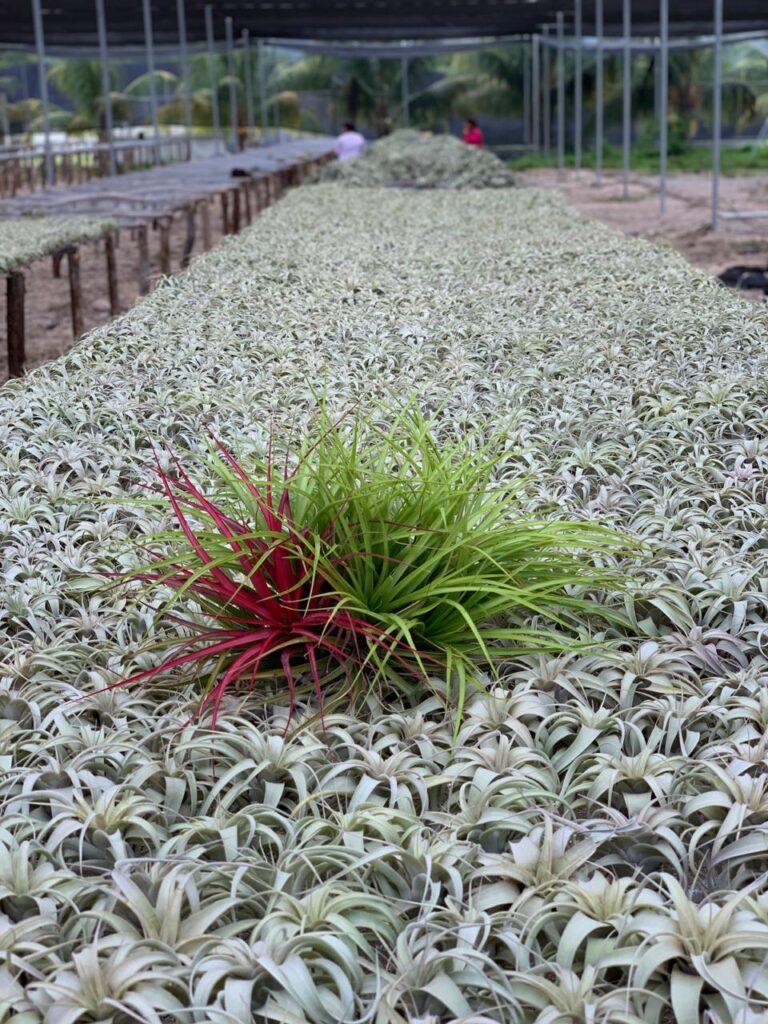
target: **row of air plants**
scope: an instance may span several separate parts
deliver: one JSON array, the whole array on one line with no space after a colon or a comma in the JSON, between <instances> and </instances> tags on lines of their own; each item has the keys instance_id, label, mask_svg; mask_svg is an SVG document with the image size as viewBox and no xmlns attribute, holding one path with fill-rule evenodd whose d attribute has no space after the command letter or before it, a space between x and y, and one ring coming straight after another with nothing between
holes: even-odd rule
<instances>
[{"instance_id":1,"label":"row of air plants","mask_svg":"<svg viewBox=\"0 0 768 1024\"><path fill-rule=\"evenodd\" d=\"M6 274L75 244L98 240L116 227L116 221L106 218L63 216L25 216L20 218L0 219L0 274Z\"/></svg>"},{"instance_id":2,"label":"row of air plants","mask_svg":"<svg viewBox=\"0 0 768 1024\"><path fill-rule=\"evenodd\" d=\"M571 1024L765 1024L767 1016L768 549L764 541L768 452L766 310L730 294L674 254L584 220L553 196L521 189L460 192L317 187L293 191L244 232L160 286L128 315L93 333L65 356L0 389L0 1019L3 1024L162 1022L372 1024ZM114 685L156 666L192 633L182 620L202 613L188 593L163 616L99 574L106 564L131 575L170 549L156 535L178 527L166 498L145 491L156 480L152 445L169 480L183 482L173 452L206 498L227 493L210 460L205 425L256 482L273 434L275 471L318 438L317 388L332 416L414 400L445 450L465 436L494 457L494 483L516 488L515 515L552 521L599 523L644 546L640 553L586 550L584 562L633 581L614 595L628 624L617 639L609 622L580 631L530 615L525 623L590 640L584 647L496 660L481 689L469 688L462 715L446 709L438 681L369 684L352 711L328 680L322 723L310 675L296 662L297 695L292 717L284 674L229 690L213 732L212 712L198 716L204 672L172 668L146 685ZM154 590L157 610L177 592Z\"/></svg>"},{"instance_id":3,"label":"row of air plants","mask_svg":"<svg viewBox=\"0 0 768 1024\"><path fill-rule=\"evenodd\" d=\"M347 161L333 161L315 172L314 181L333 182L350 187L379 187L383 186L458 189L507 188L515 186L515 176L495 154L464 143L451 135L426 133L411 129L402 129L374 142L358 159Z\"/></svg>"},{"instance_id":4,"label":"row of air plants","mask_svg":"<svg viewBox=\"0 0 768 1024\"><path fill-rule=\"evenodd\" d=\"M173 476L160 468L162 495L175 514L176 529L153 539L161 553L132 576L151 585L151 594L168 587L174 595L161 609L166 614L193 598L196 613L180 617L190 636L170 639L172 654L127 682L149 682L176 669L207 673L201 710L211 709L214 728L222 702L233 691L263 689L263 678L277 678L286 686L292 714L303 675L323 718L329 685L334 708L342 699L354 708L377 683L391 685L413 703L437 680L439 693L462 714L468 687L478 681L478 665L493 669L494 661L579 646L574 627L583 622L620 619L590 597L574 596L573 588L596 590L617 581L592 557L621 546L617 535L590 522L537 518L522 513L515 482L494 483L495 447L466 434L440 444L417 408L395 411L389 425L357 418L350 424L321 415L317 431L296 453L278 453L271 437L265 461L245 467L219 443L204 465L216 483L209 491L197 485L179 459L174 459ZM549 623L549 628L529 624L534 617Z\"/></svg>"}]
</instances>

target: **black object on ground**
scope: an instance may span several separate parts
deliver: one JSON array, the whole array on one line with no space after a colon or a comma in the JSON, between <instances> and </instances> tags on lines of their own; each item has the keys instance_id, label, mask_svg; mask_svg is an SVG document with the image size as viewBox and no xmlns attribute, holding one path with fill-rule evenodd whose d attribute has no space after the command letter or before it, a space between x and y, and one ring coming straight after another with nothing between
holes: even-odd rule
<instances>
[{"instance_id":1,"label":"black object on ground","mask_svg":"<svg viewBox=\"0 0 768 1024\"><path fill-rule=\"evenodd\" d=\"M717 278L726 286L750 290L762 290L768 297L768 268L753 266L736 265L726 268Z\"/></svg>"}]
</instances>

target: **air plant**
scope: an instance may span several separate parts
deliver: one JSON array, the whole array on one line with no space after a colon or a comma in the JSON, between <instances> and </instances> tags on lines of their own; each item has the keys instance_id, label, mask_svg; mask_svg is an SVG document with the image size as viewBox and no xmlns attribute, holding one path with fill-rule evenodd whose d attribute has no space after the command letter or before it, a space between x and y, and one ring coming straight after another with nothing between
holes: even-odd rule
<instances>
[{"instance_id":1,"label":"air plant","mask_svg":"<svg viewBox=\"0 0 768 1024\"><path fill-rule=\"evenodd\" d=\"M618 582L617 574L600 567L599 556L622 547L617 534L589 522L534 518L520 512L517 486L493 482L495 459L488 446L478 450L472 437L437 442L432 425L414 407L405 407L387 425L335 422L322 412L318 435L278 466L271 437L265 461L247 468L218 441L204 463L216 482L208 494L196 484L178 457L172 458L173 476L158 465L162 491L179 526L156 539L154 563L129 577L173 592L161 610L179 618L190 634L172 641L173 654L123 682L150 682L177 669L208 672L199 713L211 709L214 728L226 693L239 689L253 691L265 675L285 677L291 709L308 676L322 717L329 688L334 690L333 705L346 696L354 707L373 685L383 682L413 694L415 686L432 686L462 713L468 687L477 683L477 665L550 650L577 645L575 627L590 617L611 620L614 616L590 596L575 596L572 587L595 590ZM203 617L192 617L180 606L193 598Z\"/></svg>"},{"instance_id":2,"label":"air plant","mask_svg":"<svg viewBox=\"0 0 768 1024\"><path fill-rule=\"evenodd\" d=\"M109 218L62 216L9 218L0 222L0 274L5 274L78 243L98 240L117 227L117 222Z\"/></svg>"}]
</instances>

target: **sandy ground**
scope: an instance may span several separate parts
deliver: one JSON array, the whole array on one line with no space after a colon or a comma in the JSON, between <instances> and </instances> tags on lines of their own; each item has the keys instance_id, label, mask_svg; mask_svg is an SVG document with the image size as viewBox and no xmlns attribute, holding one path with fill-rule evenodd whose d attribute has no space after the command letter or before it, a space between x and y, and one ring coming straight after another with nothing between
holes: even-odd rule
<instances>
[{"instance_id":1,"label":"sandy ground","mask_svg":"<svg viewBox=\"0 0 768 1024\"><path fill-rule=\"evenodd\" d=\"M705 175L675 175L669 181L667 213L662 217L659 213L656 177L645 175L632 175L629 200L623 200L620 174L606 171L602 186L596 187L594 172L567 171L561 181L554 169L521 172L521 183L562 190L569 202L583 213L633 235L670 243L696 265L715 275L732 264L768 265L768 219L724 221L716 234L710 230L710 178ZM65 352L72 344L68 281L64 262L60 279L53 277L51 260L41 261L27 271L27 365L28 370ZM101 243L81 247L81 267L86 331L109 320L104 247ZM768 175L722 178L722 208L726 210L768 210ZM136 243L129 230L123 230L117 255L121 308L126 311L139 299ZM172 233L172 264L174 271L179 269L185 226L177 220ZM157 234L150 237L153 281L160 276ZM0 330L4 335L5 313L5 289L0 289ZM0 381L6 379L6 354L4 343L0 344ZM219 217L212 216L213 244L221 238ZM761 293L739 292L746 298L763 298ZM195 251L200 252L199 231Z\"/></svg>"},{"instance_id":2,"label":"sandy ground","mask_svg":"<svg viewBox=\"0 0 768 1024\"><path fill-rule=\"evenodd\" d=\"M623 199L623 182L619 172L604 172L603 185L597 186L594 171L566 171L563 180L559 179L556 170L523 171L520 175L522 183L561 190L569 202L585 215L620 229L631 235L667 242L688 258L691 263L715 275L731 265L742 264L768 266L768 218L745 220L722 220L717 232L711 232L711 178L703 174L678 174L669 178L666 214L659 213L658 180L655 176L634 174L630 179L629 200ZM722 177L720 191L722 211L768 211L768 174Z\"/></svg>"}]
</instances>

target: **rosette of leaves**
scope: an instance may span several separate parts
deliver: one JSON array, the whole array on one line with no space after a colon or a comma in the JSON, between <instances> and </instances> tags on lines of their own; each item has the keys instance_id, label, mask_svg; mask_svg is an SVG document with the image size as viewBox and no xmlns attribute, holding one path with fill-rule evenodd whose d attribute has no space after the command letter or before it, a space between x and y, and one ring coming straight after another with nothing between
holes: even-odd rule
<instances>
[{"instance_id":1,"label":"rosette of leaves","mask_svg":"<svg viewBox=\"0 0 768 1024\"><path fill-rule=\"evenodd\" d=\"M461 713L468 688L499 660L581 645L589 620L610 621L616 617L594 598L594 591L619 582L602 563L624 543L616 534L592 522L537 518L522 513L516 487L495 482L492 450L464 437L439 443L429 422L413 407L406 407L387 424L321 418L317 437L280 460L272 437L266 459L247 466L216 441L204 462L213 483L207 490L196 483L177 457L170 472L161 471L161 490L176 519L177 528L154 539L153 562L132 574L155 591L171 588L161 611L183 625L186 635L171 638L171 653L158 664L123 682L147 682L177 671L201 673L204 690L200 711L212 709L214 726L225 694L240 689L253 691L263 679L284 680L292 709L298 695L313 691L321 717L328 697L357 704L373 685L391 686L418 700L430 686Z\"/></svg>"}]
</instances>

